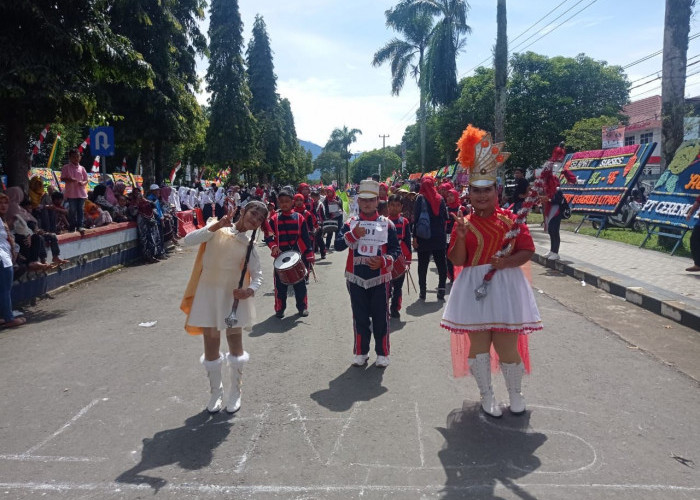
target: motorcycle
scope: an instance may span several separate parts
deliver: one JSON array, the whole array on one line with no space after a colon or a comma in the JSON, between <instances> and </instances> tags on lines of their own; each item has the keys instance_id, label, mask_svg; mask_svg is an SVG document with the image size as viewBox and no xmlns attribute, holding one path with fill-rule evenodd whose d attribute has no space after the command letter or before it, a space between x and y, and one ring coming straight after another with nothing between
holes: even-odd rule
<instances>
[{"instance_id":1,"label":"motorcycle","mask_svg":"<svg viewBox=\"0 0 700 500\"><path fill-rule=\"evenodd\" d=\"M606 216L605 227L612 227L629 228L640 232L645 230L645 226L643 222L637 220L636 215L642 210L643 205L629 197L616 214ZM596 220L592 223L593 229L598 229L600 225Z\"/></svg>"}]
</instances>

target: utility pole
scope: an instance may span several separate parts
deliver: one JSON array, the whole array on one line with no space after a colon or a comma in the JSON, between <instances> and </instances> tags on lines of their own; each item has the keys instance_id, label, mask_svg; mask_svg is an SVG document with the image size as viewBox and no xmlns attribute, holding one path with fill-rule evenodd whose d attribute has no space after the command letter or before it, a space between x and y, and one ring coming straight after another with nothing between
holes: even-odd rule
<instances>
[{"instance_id":1,"label":"utility pole","mask_svg":"<svg viewBox=\"0 0 700 500\"><path fill-rule=\"evenodd\" d=\"M382 154L383 159L385 162L385 142L386 138L390 137L390 135L384 135L380 134L379 137L383 139ZM381 183L381 164L380 162L379 169L379 173L378 171Z\"/></svg>"}]
</instances>

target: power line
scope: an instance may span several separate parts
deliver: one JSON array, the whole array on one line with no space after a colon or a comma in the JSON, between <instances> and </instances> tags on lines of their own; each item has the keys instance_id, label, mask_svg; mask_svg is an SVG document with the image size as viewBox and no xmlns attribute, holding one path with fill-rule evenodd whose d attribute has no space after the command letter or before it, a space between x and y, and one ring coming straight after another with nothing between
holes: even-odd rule
<instances>
[{"instance_id":1,"label":"power line","mask_svg":"<svg viewBox=\"0 0 700 500\"><path fill-rule=\"evenodd\" d=\"M512 42L513 42L522 36L535 26L541 21L547 17L553 12L558 9L558 8L569 0L564 0L538 20L512 40Z\"/></svg>"},{"instance_id":2,"label":"power line","mask_svg":"<svg viewBox=\"0 0 700 500\"><path fill-rule=\"evenodd\" d=\"M661 75L657 77L644 83L632 87L628 90L632 90L639 87L645 86L658 80L662 79ZM689 67L694 65L700 63L700 61L696 61L694 62L686 65L686 69ZM699 73L697 72L693 73L688 75L686 75L686 79L691 76L692 76Z\"/></svg>"},{"instance_id":3,"label":"power line","mask_svg":"<svg viewBox=\"0 0 700 500\"><path fill-rule=\"evenodd\" d=\"M627 69L631 67L646 61L647 60L657 56L663 53L663 49L657 51L632 62L627 65L622 67L622 69ZM696 38L700 37L700 33L696 33L696 34L689 36L688 41L690 41Z\"/></svg>"},{"instance_id":4,"label":"power line","mask_svg":"<svg viewBox=\"0 0 700 500\"><path fill-rule=\"evenodd\" d=\"M656 75L662 71L662 69L659 69L643 77L637 78L637 79L630 82L630 84L633 84L640 81L650 77ZM691 61L700 57L700 53L687 59L687 62Z\"/></svg>"}]
</instances>

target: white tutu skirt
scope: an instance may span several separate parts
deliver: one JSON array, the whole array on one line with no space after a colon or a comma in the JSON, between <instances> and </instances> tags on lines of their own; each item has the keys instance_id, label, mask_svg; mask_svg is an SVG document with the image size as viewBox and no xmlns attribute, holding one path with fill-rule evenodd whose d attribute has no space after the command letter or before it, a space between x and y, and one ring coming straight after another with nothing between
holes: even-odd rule
<instances>
[{"instance_id":1,"label":"white tutu skirt","mask_svg":"<svg viewBox=\"0 0 700 500\"><path fill-rule=\"evenodd\" d=\"M452 332L451 341L453 372L455 377L465 376L469 371L467 359L470 345L468 333L482 331L518 333L518 349L528 374L530 370L528 343L528 333L542 329L542 323L531 287L521 268L510 268L496 271L489 284L487 296L477 301L475 291L483 282L483 278L490 268L490 264L462 268L452 288L441 321L441 326ZM493 370L498 371L498 356L492 348L491 357Z\"/></svg>"}]
</instances>

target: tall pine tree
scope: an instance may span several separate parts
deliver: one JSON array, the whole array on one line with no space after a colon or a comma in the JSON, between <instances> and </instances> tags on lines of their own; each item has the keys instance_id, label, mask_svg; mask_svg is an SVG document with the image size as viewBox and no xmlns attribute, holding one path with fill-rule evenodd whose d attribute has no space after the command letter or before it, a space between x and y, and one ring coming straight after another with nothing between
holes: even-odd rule
<instances>
[{"instance_id":1,"label":"tall pine tree","mask_svg":"<svg viewBox=\"0 0 700 500\"><path fill-rule=\"evenodd\" d=\"M207 152L209 161L221 166L231 166L234 177L248 166L255 155L254 118L250 110L251 95L247 82L242 54L243 44L243 27L237 0L213 0L211 4L209 33L210 43L210 60L206 77L207 89L211 93L210 102L210 121L207 133Z\"/></svg>"}]
</instances>

